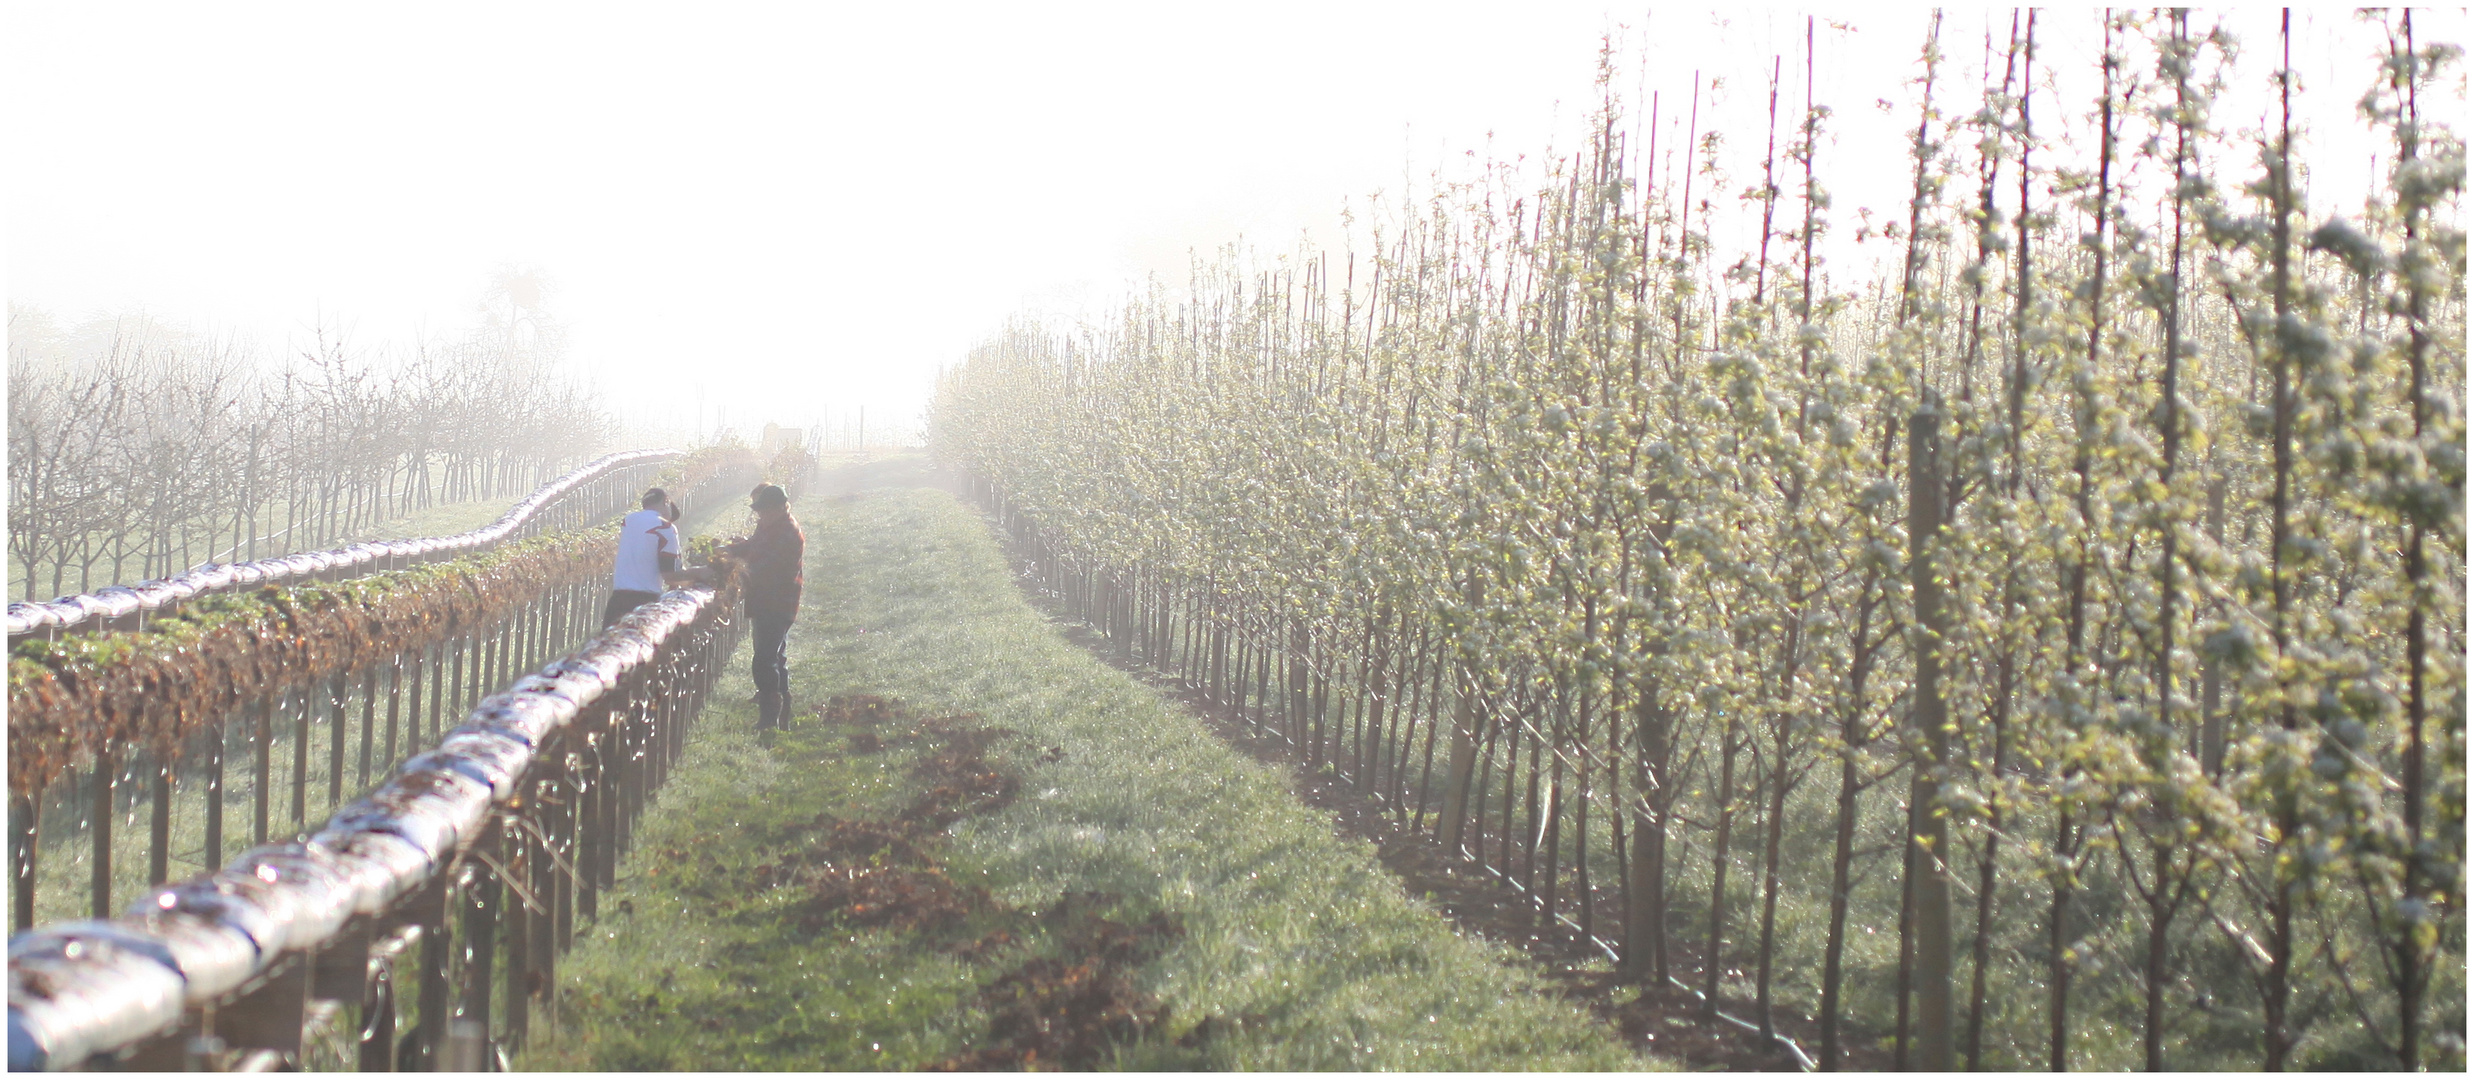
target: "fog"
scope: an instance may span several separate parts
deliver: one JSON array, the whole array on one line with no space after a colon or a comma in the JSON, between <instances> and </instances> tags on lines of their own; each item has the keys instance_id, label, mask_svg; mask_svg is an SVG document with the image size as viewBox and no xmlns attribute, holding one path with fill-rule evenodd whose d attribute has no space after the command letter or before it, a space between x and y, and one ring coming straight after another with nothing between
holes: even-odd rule
<instances>
[{"instance_id":1,"label":"fog","mask_svg":"<svg viewBox=\"0 0 2474 1080\"><path fill-rule=\"evenodd\" d=\"M8 300L66 328L139 316L269 358L299 353L321 331L373 351L468 335L511 276L536 282L566 359L641 436L690 440L765 423L848 425L864 406L873 440L912 435L935 372L1017 312L1095 312L1147 276L1178 283L1192 254L1240 240L1274 256L1303 242L1342 248L1344 207L1363 225L1476 156L1536 158L1573 142L1594 108L1601 37L1621 44L1614 87L1644 113L1654 91L1668 128L1685 114L1696 69L1706 78L1700 130L1727 130L1727 154L1757 153L1770 57L1784 53L1796 96L1804 20L1794 12L1747 9L1730 17L1572 2L1523 4L965 5L756 5L670 9L561 5L10 5L5 52ZM1871 159L1861 178L1831 171L1842 221L1901 206L1907 176L1896 164L1925 17L1910 9L1820 31L1820 97L1840 110L1823 153ZM2337 11L2300 14L2297 62L2320 119L2323 204L2370 175L2371 150L2345 143L2346 109L2369 75L2367 32ZM1984 16L1969 11L1945 29L1949 77L1974 85ZM2095 18L2052 12L2042 28L2052 50L2092 50ZM2274 49L2272 13L2243 30L2256 61ZM2062 85L2056 113L2081 113L2094 88ZM2458 40L2459 13L2440 13L2430 39ZM1738 156L1730 183L1755 175Z\"/></svg>"}]
</instances>

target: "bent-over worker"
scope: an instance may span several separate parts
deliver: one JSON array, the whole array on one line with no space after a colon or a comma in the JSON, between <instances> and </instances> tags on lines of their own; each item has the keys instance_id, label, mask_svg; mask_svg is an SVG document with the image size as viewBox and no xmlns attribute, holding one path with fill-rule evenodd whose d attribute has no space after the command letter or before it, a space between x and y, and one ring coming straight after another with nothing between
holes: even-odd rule
<instances>
[{"instance_id":1,"label":"bent-over worker","mask_svg":"<svg viewBox=\"0 0 2474 1080\"><path fill-rule=\"evenodd\" d=\"M635 608L658 599L664 588L663 573L678 570L679 538L674 524L662 511L670 504L665 491L657 486L644 493L639 510L629 513L622 521L613 579L613 591L605 609L603 627L608 628Z\"/></svg>"}]
</instances>

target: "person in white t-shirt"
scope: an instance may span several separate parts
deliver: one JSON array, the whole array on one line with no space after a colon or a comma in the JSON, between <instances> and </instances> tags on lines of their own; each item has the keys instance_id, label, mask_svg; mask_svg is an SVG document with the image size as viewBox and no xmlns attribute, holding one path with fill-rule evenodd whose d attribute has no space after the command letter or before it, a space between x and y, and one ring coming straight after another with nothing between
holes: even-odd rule
<instances>
[{"instance_id":1,"label":"person in white t-shirt","mask_svg":"<svg viewBox=\"0 0 2474 1080\"><path fill-rule=\"evenodd\" d=\"M613 581L613 590L604 614L604 628L610 626L638 606L658 599L664 587L663 572L677 570L680 545L677 529L663 511L670 505L665 491L657 487L646 492L641 502L642 509L630 513L622 520Z\"/></svg>"}]
</instances>

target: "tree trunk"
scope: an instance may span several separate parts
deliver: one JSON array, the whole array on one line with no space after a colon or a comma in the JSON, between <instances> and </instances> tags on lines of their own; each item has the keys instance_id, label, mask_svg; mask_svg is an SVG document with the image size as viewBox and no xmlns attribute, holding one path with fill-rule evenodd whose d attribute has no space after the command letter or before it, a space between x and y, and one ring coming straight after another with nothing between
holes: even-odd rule
<instances>
[{"instance_id":1,"label":"tree trunk","mask_svg":"<svg viewBox=\"0 0 2474 1080\"><path fill-rule=\"evenodd\" d=\"M1972 943L1971 992L1966 1054L1968 1071L1982 1071L1982 1042L1988 998L1988 971L1991 955L1991 932L1996 893L1998 856L2003 820L1999 799L1993 799L1989 810L1987 828L1979 859L1974 938ZM1993 743L1991 773L1992 784L1998 785L2005 772L2007 710L2014 684L2015 652L2006 647L1997 665L1995 694L1989 719Z\"/></svg>"},{"instance_id":2,"label":"tree trunk","mask_svg":"<svg viewBox=\"0 0 2474 1080\"><path fill-rule=\"evenodd\" d=\"M1834 842L1831 870L1829 926L1825 946L1821 1008L1821 1046L1818 1067L1824 1071L1837 1071L1840 1062L1843 962L1859 777L1853 749L1841 750L1840 780L1834 823Z\"/></svg>"},{"instance_id":3,"label":"tree trunk","mask_svg":"<svg viewBox=\"0 0 2474 1080\"><path fill-rule=\"evenodd\" d=\"M1464 661L1455 665L1457 688L1453 710L1452 739L1444 788L1444 803L1438 821L1445 850L1455 856L1467 856L1465 828L1470 816L1470 802L1477 758L1477 697L1470 666Z\"/></svg>"},{"instance_id":4,"label":"tree trunk","mask_svg":"<svg viewBox=\"0 0 2474 1080\"><path fill-rule=\"evenodd\" d=\"M1775 1029L1771 991L1775 941L1776 913L1780 879L1779 867L1783 835L1783 816L1790 783L1786 768L1789 737L1787 726L1783 720L1774 725L1769 801L1765 814L1763 848L1762 909L1756 973L1757 1020L1764 1038L1774 1037Z\"/></svg>"},{"instance_id":5,"label":"tree trunk","mask_svg":"<svg viewBox=\"0 0 2474 1080\"><path fill-rule=\"evenodd\" d=\"M1937 803L1950 755L1950 732L1940 684L1940 651L1950 632L1935 557L1944 496L1940 467L1940 414L1938 404L1928 392L1925 405L1910 421L1910 583L1919 634L1913 640L1915 674L1911 695L1924 756L1915 765L1911 803L1920 828L1915 839L1916 902L1919 1068L1946 1073L1952 1068L1953 1028L1952 914L1947 867L1947 820Z\"/></svg>"},{"instance_id":6,"label":"tree trunk","mask_svg":"<svg viewBox=\"0 0 2474 1080\"><path fill-rule=\"evenodd\" d=\"M1704 954L1704 1015L1715 1016L1720 1007L1721 978L1724 970L1722 951L1726 912L1725 893L1730 857L1732 819L1735 799L1734 766L1739 749L1734 711L1730 710L1724 717L1721 735L1721 771L1715 794L1717 819L1712 856L1713 866L1709 919Z\"/></svg>"}]
</instances>

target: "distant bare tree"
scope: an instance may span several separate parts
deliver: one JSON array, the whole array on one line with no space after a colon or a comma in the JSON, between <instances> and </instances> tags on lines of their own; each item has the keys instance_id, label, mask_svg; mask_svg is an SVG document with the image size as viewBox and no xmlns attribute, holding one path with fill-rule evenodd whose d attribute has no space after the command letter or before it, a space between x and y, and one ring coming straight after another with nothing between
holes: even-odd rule
<instances>
[{"instance_id":1,"label":"distant bare tree","mask_svg":"<svg viewBox=\"0 0 2474 1080\"><path fill-rule=\"evenodd\" d=\"M586 388L558 370L559 330L540 309L541 287L518 277L491 293L481 329L463 342L424 342L396 357L357 347L339 330L321 325L307 346L275 369L263 370L236 347L169 334L135 318L104 336L55 333L39 313L11 309L8 550L17 574L8 587L29 600L175 572L203 562L253 558L318 546L438 503L515 497L603 447L617 429Z\"/></svg>"},{"instance_id":2,"label":"distant bare tree","mask_svg":"<svg viewBox=\"0 0 2474 1080\"><path fill-rule=\"evenodd\" d=\"M50 566L50 587L55 595L62 589L65 570L93 523L105 493L97 481L108 449L114 390L108 372L100 365L82 372L44 371L12 361L8 372L9 552L25 570L24 594L29 600L40 596L39 569Z\"/></svg>"}]
</instances>

